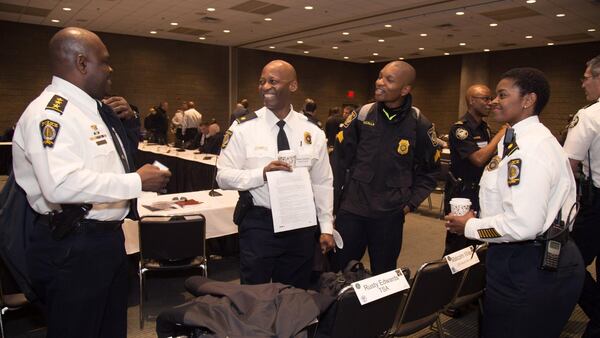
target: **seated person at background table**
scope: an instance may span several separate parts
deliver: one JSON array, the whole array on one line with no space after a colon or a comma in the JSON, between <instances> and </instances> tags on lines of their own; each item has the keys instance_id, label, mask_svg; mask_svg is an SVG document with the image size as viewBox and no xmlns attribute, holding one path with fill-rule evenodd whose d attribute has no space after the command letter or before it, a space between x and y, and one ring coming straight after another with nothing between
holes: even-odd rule
<instances>
[{"instance_id":1,"label":"seated person at background table","mask_svg":"<svg viewBox=\"0 0 600 338\"><path fill-rule=\"evenodd\" d=\"M217 155L220 154L221 147L223 140L224 134L220 130L220 126L215 122L214 122L208 126L208 134L204 145L199 147L200 152L204 153L215 154Z\"/></svg>"},{"instance_id":2,"label":"seated person at background table","mask_svg":"<svg viewBox=\"0 0 600 338\"><path fill-rule=\"evenodd\" d=\"M453 182L451 178L446 178L444 206L446 214L450 212L450 207L449 203L452 198L467 198L471 200L473 210L479 211L479 182L485 166L496 153L496 148L505 131L505 126L492 138L490 128L483 118L488 116L491 108L492 93L486 85L476 84L468 88L465 97L467 111L451 128L449 132L449 143L451 160L449 170L459 182ZM444 255L457 251L471 245L479 244L480 242L466 239L464 236L448 232L446 234Z\"/></svg>"},{"instance_id":3,"label":"seated person at background table","mask_svg":"<svg viewBox=\"0 0 600 338\"><path fill-rule=\"evenodd\" d=\"M278 282L301 288L309 288L315 245L316 225L290 231L275 233L271 211L271 204L266 172L282 170L293 171L288 163L277 160L279 151L290 150L303 155L306 160L304 164L308 170L313 191L317 217L321 232L319 240L322 251L326 252L333 248L333 180L324 133L303 115L293 110L291 105L292 95L298 88L296 72L292 65L282 60L269 62L263 69L257 86L264 103L264 107L237 120L225 134L220 155L217 162L217 182L222 189L232 189L240 191L240 200L235 208L244 210L244 216L235 220L239 226L240 260L240 279L242 284L259 284L271 282ZM285 205L284 208L293 208L295 205ZM244 204L248 208L240 208Z\"/></svg>"},{"instance_id":4,"label":"seated person at background table","mask_svg":"<svg viewBox=\"0 0 600 338\"><path fill-rule=\"evenodd\" d=\"M205 143L208 136L210 122L206 122L202 121L199 125L198 129L199 131L196 135L193 140L186 142L185 147L185 149L189 149L192 150L201 148Z\"/></svg>"},{"instance_id":5,"label":"seated person at background table","mask_svg":"<svg viewBox=\"0 0 600 338\"><path fill-rule=\"evenodd\" d=\"M480 212L477 219L472 209L463 216L447 215L446 229L451 232L464 235L468 238L490 243L486 258L486 290L484 294L482 336L487 338L522 337L559 337L577 302L582 289L585 269L581 254L569 234L574 216L571 212L576 202L576 186L568 158L553 135L539 120L539 116L549 99L551 87L542 72L532 68L515 68L503 74L496 88L497 96L491 104L496 122L511 124L497 148L498 155L493 158L487 166L480 180ZM549 228L558 221L565 223L560 227L567 230L550 241L544 238ZM545 260L551 253L556 259ZM555 269L547 268L556 262Z\"/></svg>"}]
</instances>

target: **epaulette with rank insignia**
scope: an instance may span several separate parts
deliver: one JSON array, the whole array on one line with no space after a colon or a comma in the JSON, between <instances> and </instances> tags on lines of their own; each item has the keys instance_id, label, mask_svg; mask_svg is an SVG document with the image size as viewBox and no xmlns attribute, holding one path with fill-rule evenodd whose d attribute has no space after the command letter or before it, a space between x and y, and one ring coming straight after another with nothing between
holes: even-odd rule
<instances>
[{"instance_id":1,"label":"epaulette with rank insignia","mask_svg":"<svg viewBox=\"0 0 600 338\"><path fill-rule=\"evenodd\" d=\"M65 108L67 103L68 103L68 100L58 95L54 95L47 105L45 109L50 110L57 112L61 115L63 114Z\"/></svg>"},{"instance_id":2,"label":"epaulette with rank insignia","mask_svg":"<svg viewBox=\"0 0 600 338\"><path fill-rule=\"evenodd\" d=\"M257 118L257 116L255 112L251 112L249 113L244 115L236 119L236 120L238 123L239 124L246 122L253 119Z\"/></svg>"}]
</instances>

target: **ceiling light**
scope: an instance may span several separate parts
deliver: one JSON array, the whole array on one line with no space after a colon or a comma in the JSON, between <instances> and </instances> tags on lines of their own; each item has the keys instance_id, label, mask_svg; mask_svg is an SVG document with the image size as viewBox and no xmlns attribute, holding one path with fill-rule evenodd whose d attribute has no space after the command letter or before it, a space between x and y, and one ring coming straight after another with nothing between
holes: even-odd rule
<instances>
[{"instance_id":1,"label":"ceiling light","mask_svg":"<svg viewBox=\"0 0 600 338\"><path fill-rule=\"evenodd\" d=\"M375 52L371 54L374 56L378 56L380 54L376 52Z\"/></svg>"},{"instance_id":2,"label":"ceiling light","mask_svg":"<svg viewBox=\"0 0 600 338\"><path fill-rule=\"evenodd\" d=\"M451 54L447 52L445 52L445 53L443 54L447 56Z\"/></svg>"},{"instance_id":3,"label":"ceiling light","mask_svg":"<svg viewBox=\"0 0 600 338\"><path fill-rule=\"evenodd\" d=\"M524 37L527 39L531 39L534 37L530 35L528 35Z\"/></svg>"},{"instance_id":4,"label":"ceiling light","mask_svg":"<svg viewBox=\"0 0 600 338\"><path fill-rule=\"evenodd\" d=\"M201 40L205 40L207 38L203 36L201 36L197 39Z\"/></svg>"},{"instance_id":5,"label":"ceiling light","mask_svg":"<svg viewBox=\"0 0 600 338\"><path fill-rule=\"evenodd\" d=\"M429 35L426 33L421 33L420 35L421 37L425 37Z\"/></svg>"},{"instance_id":6,"label":"ceiling light","mask_svg":"<svg viewBox=\"0 0 600 338\"><path fill-rule=\"evenodd\" d=\"M527 0L526 3L531 4L536 3L536 0Z\"/></svg>"},{"instance_id":7,"label":"ceiling light","mask_svg":"<svg viewBox=\"0 0 600 338\"><path fill-rule=\"evenodd\" d=\"M332 46L332 49L336 50L340 47L337 46Z\"/></svg>"},{"instance_id":8,"label":"ceiling light","mask_svg":"<svg viewBox=\"0 0 600 338\"><path fill-rule=\"evenodd\" d=\"M51 22L55 23L59 23L61 21L57 19L52 19Z\"/></svg>"},{"instance_id":9,"label":"ceiling light","mask_svg":"<svg viewBox=\"0 0 600 338\"><path fill-rule=\"evenodd\" d=\"M552 42L547 43L548 46L552 46L555 44Z\"/></svg>"},{"instance_id":10,"label":"ceiling light","mask_svg":"<svg viewBox=\"0 0 600 338\"><path fill-rule=\"evenodd\" d=\"M348 32L342 32L342 35L350 35L350 33Z\"/></svg>"},{"instance_id":11,"label":"ceiling light","mask_svg":"<svg viewBox=\"0 0 600 338\"><path fill-rule=\"evenodd\" d=\"M489 26L491 27L495 27L499 25L496 23L490 23Z\"/></svg>"},{"instance_id":12,"label":"ceiling light","mask_svg":"<svg viewBox=\"0 0 600 338\"><path fill-rule=\"evenodd\" d=\"M455 14L460 16L465 14L465 12L461 11L456 12Z\"/></svg>"},{"instance_id":13,"label":"ceiling light","mask_svg":"<svg viewBox=\"0 0 600 338\"><path fill-rule=\"evenodd\" d=\"M374 60L370 60L369 63L374 63L375 61Z\"/></svg>"},{"instance_id":14,"label":"ceiling light","mask_svg":"<svg viewBox=\"0 0 600 338\"><path fill-rule=\"evenodd\" d=\"M461 46L465 46L467 44L463 42L462 42L458 44Z\"/></svg>"},{"instance_id":15,"label":"ceiling light","mask_svg":"<svg viewBox=\"0 0 600 338\"><path fill-rule=\"evenodd\" d=\"M482 51L486 52L490 52L490 49L485 49Z\"/></svg>"},{"instance_id":16,"label":"ceiling light","mask_svg":"<svg viewBox=\"0 0 600 338\"><path fill-rule=\"evenodd\" d=\"M344 57L342 58L346 60L350 58L348 56L344 56Z\"/></svg>"},{"instance_id":17,"label":"ceiling light","mask_svg":"<svg viewBox=\"0 0 600 338\"><path fill-rule=\"evenodd\" d=\"M178 24L177 22L171 22L170 25L175 26L179 25Z\"/></svg>"},{"instance_id":18,"label":"ceiling light","mask_svg":"<svg viewBox=\"0 0 600 338\"><path fill-rule=\"evenodd\" d=\"M303 44L303 41L302 40L298 40L297 43L298 44Z\"/></svg>"},{"instance_id":19,"label":"ceiling light","mask_svg":"<svg viewBox=\"0 0 600 338\"><path fill-rule=\"evenodd\" d=\"M206 9L208 10L206 11L213 12L217 9L210 7Z\"/></svg>"},{"instance_id":20,"label":"ceiling light","mask_svg":"<svg viewBox=\"0 0 600 338\"><path fill-rule=\"evenodd\" d=\"M421 47L417 48L422 51L426 48Z\"/></svg>"},{"instance_id":21,"label":"ceiling light","mask_svg":"<svg viewBox=\"0 0 600 338\"><path fill-rule=\"evenodd\" d=\"M404 60L406 58L402 57L397 58L400 60Z\"/></svg>"},{"instance_id":22,"label":"ceiling light","mask_svg":"<svg viewBox=\"0 0 600 338\"><path fill-rule=\"evenodd\" d=\"M277 47L273 46L269 46L269 49L274 49Z\"/></svg>"},{"instance_id":23,"label":"ceiling light","mask_svg":"<svg viewBox=\"0 0 600 338\"><path fill-rule=\"evenodd\" d=\"M390 28L393 26L391 24L387 24L383 26L386 28Z\"/></svg>"},{"instance_id":24,"label":"ceiling light","mask_svg":"<svg viewBox=\"0 0 600 338\"><path fill-rule=\"evenodd\" d=\"M64 11L71 11L72 9L68 7L65 7L61 9Z\"/></svg>"},{"instance_id":25,"label":"ceiling light","mask_svg":"<svg viewBox=\"0 0 600 338\"><path fill-rule=\"evenodd\" d=\"M264 18L264 21L272 21L272 18L268 17Z\"/></svg>"},{"instance_id":26,"label":"ceiling light","mask_svg":"<svg viewBox=\"0 0 600 338\"><path fill-rule=\"evenodd\" d=\"M564 17L567 15L563 13L559 13L555 15L557 16L555 17Z\"/></svg>"},{"instance_id":27,"label":"ceiling light","mask_svg":"<svg viewBox=\"0 0 600 338\"><path fill-rule=\"evenodd\" d=\"M382 43L386 41L383 39L378 39L378 42Z\"/></svg>"},{"instance_id":28,"label":"ceiling light","mask_svg":"<svg viewBox=\"0 0 600 338\"><path fill-rule=\"evenodd\" d=\"M157 31L151 30L153 31L148 32L151 34L157 34Z\"/></svg>"},{"instance_id":29,"label":"ceiling light","mask_svg":"<svg viewBox=\"0 0 600 338\"><path fill-rule=\"evenodd\" d=\"M312 10L315 8L312 6L305 6L304 9L307 10Z\"/></svg>"},{"instance_id":30,"label":"ceiling light","mask_svg":"<svg viewBox=\"0 0 600 338\"><path fill-rule=\"evenodd\" d=\"M586 30L589 32L594 32L597 30L595 28L591 28Z\"/></svg>"},{"instance_id":31,"label":"ceiling light","mask_svg":"<svg viewBox=\"0 0 600 338\"><path fill-rule=\"evenodd\" d=\"M303 51L304 54L309 54L309 51Z\"/></svg>"},{"instance_id":32,"label":"ceiling light","mask_svg":"<svg viewBox=\"0 0 600 338\"><path fill-rule=\"evenodd\" d=\"M230 33L231 31L227 29L223 30L224 33Z\"/></svg>"}]
</instances>

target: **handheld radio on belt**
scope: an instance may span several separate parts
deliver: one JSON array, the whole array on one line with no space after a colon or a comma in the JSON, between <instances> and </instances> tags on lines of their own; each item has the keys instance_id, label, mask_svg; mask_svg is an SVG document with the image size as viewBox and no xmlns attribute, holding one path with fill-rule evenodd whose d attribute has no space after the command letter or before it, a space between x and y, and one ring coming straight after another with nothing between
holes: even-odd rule
<instances>
[{"instance_id":1,"label":"handheld radio on belt","mask_svg":"<svg viewBox=\"0 0 600 338\"><path fill-rule=\"evenodd\" d=\"M562 208L559 212L556 218L547 231L546 231L541 235L536 238L536 242L541 243L544 247L544 251L541 264L540 265L540 269L544 270L553 271L557 271L562 246L567 243L569 236L569 228L574 221L577 215L578 203L575 203L571 208L566 222L561 220L562 216ZM572 214L575 209L574 216Z\"/></svg>"}]
</instances>

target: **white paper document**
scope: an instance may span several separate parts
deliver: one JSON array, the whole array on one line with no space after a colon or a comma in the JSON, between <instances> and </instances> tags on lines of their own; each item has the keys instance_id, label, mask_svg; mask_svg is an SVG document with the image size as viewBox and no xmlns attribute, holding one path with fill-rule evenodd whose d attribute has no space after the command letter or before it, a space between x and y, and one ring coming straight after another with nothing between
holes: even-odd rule
<instances>
[{"instance_id":1,"label":"white paper document","mask_svg":"<svg viewBox=\"0 0 600 338\"><path fill-rule=\"evenodd\" d=\"M282 171L272 171L266 173L269 190L274 229L275 233L317 225L316 212L313 193L309 174L307 168L295 168L292 172Z\"/></svg>"}]
</instances>

